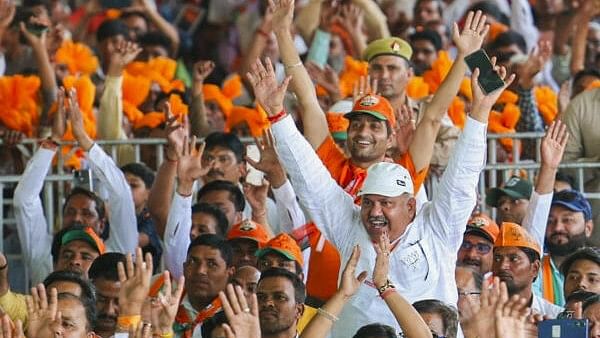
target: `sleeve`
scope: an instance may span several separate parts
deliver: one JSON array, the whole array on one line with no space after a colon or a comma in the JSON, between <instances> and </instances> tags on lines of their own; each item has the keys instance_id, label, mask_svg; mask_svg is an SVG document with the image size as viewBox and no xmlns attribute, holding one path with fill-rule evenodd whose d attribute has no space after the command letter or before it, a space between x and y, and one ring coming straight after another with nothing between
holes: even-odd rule
<instances>
[{"instance_id":1,"label":"sleeve","mask_svg":"<svg viewBox=\"0 0 600 338\"><path fill-rule=\"evenodd\" d=\"M295 192L289 180L287 180L281 187L272 189L274 195L276 206L279 211L280 221L280 232L291 233L296 228L305 224L306 220L303 212L297 200Z\"/></svg>"},{"instance_id":2,"label":"sleeve","mask_svg":"<svg viewBox=\"0 0 600 338\"><path fill-rule=\"evenodd\" d=\"M105 243L109 251L124 253L134 253L139 242L138 238L136 214L131 190L122 171L118 168L113 160L95 143L89 151L89 158L93 174L98 178L100 182L109 192L108 206L110 211L109 219L110 225L109 239Z\"/></svg>"},{"instance_id":3,"label":"sleeve","mask_svg":"<svg viewBox=\"0 0 600 338\"><path fill-rule=\"evenodd\" d=\"M277 150L283 164L291 179L292 184L302 205L307 211L312 220L341 251L355 244L349 242L352 238L353 227L348 225L355 223L354 203L352 197L343 190L333 179L310 145L297 129L290 115L271 126L276 140Z\"/></svg>"},{"instance_id":4,"label":"sleeve","mask_svg":"<svg viewBox=\"0 0 600 338\"><path fill-rule=\"evenodd\" d=\"M547 224L553 196L553 192L541 195L534 191L533 192L529 201L529 205L525 217L524 217L522 226L531 234L538 243L542 252L544 252L544 245L546 228Z\"/></svg>"},{"instance_id":5,"label":"sleeve","mask_svg":"<svg viewBox=\"0 0 600 338\"><path fill-rule=\"evenodd\" d=\"M164 237L164 257L165 267L171 274L173 279L177 280L183 273L183 264L186 260L187 250L190 244L190 235L192 223L191 218L192 196L185 197L175 193L172 200L167 220Z\"/></svg>"},{"instance_id":6,"label":"sleeve","mask_svg":"<svg viewBox=\"0 0 600 338\"><path fill-rule=\"evenodd\" d=\"M516 127L516 131L523 132L544 131L544 123L540 114L537 107L537 103L533 93L533 89L526 90L521 88L518 88L517 92L519 96L518 105L520 109L521 115Z\"/></svg>"},{"instance_id":7,"label":"sleeve","mask_svg":"<svg viewBox=\"0 0 600 338\"><path fill-rule=\"evenodd\" d=\"M22 294L15 293L9 290L6 294L0 297L0 307L3 313L6 313L14 322L18 319L22 321L25 328L26 326L28 315L26 303L26 296Z\"/></svg>"},{"instance_id":8,"label":"sleeve","mask_svg":"<svg viewBox=\"0 0 600 338\"><path fill-rule=\"evenodd\" d=\"M531 6L527 0L512 0L511 7L511 16L510 21L511 25L511 29L521 34L524 38L526 42L528 52L532 50L537 44L539 37L539 32L534 22Z\"/></svg>"},{"instance_id":9,"label":"sleeve","mask_svg":"<svg viewBox=\"0 0 600 338\"><path fill-rule=\"evenodd\" d=\"M404 153L399 160L398 158L397 163L406 168L409 172L413 180L413 184L415 192L415 195L419 191L423 184L427 176L428 171L428 167L417 172L412 159L409 152Z\"/></svg>"},{"instance_id":10,"label":"sleeve","mask_svg":"<svg viewBox=\"0 0 600 338\"><path fill-rule=\"evenodd\" d=\"M52 259L49 253L51 252L52 236L49 232L48 225L45 217L40 194L44 184L44 180L50 168L55 151L40 147L28 164L15 190L13 198L13 204L15 212L16 225L26 266L31 274L31 279L34 285L41 282L52 270Z\"/></svg>"},{"instance_id":11,"label":"sleeve","mask_svg":"<svg viewBox=\"0 0 600 338\"><path fill-rule=\"evenodd\" d=\"M317 155L324 165L329 172L333 179L339 183L341 179L341 169L343 166L346 159L343 153L335 143L330 134L326 138L316 151Z\"/></svg>"},{"instance_id":12,"label":"sleeve","mask_svg":"<svg viewBox=\"0 0 600 338\"><path fill-rule=\"evenodd\" d=\"M429 207L422 209L425 213L425 224L431 226L434 234L441 239L441 243L446 243L451 252L456 252L462 240L468 219L476 203L476 190L480 173L485 164L486 138L486 125L468 117L462 134L457 141L456 146L439 184L438 190Z\"/></svg>"}]
</instances>

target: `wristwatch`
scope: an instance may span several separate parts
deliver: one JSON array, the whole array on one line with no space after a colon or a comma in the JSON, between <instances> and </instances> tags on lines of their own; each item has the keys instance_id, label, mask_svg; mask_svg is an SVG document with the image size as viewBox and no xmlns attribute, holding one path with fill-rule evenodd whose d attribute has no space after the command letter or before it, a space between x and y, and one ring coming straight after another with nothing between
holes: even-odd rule
<instances>
[{"instance_id":1,"label":"wristwatch","mask_svg":"<svg viewBox=\"0 0 600 338\"><path fill-rule=\"evenodd\" d=\"M384 285L378 288L378 291L380 295L382 294L389 289L395 289L395 286L391 283L392 282L388 279Z\"/></svg>"}]
</instances>

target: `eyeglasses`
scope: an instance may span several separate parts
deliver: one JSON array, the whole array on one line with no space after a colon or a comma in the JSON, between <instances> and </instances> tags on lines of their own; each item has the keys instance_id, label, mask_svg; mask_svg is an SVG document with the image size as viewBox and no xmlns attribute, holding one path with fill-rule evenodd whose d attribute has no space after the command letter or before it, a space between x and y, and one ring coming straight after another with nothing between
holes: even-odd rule
<instances>
[{"instance_id":1,"label":"eyeglasses","mask_svg":"<svg viewBox=\"0 0 600 338\"><path fill-rule=\"evenodd\" d=\"M490 252L492 248L492 246L488 244L482 243L473 244L473 243L464 240L461 246L461 249L468 250L472 250L470 249L475 248L478 253L481 254L486 254Z\"/></svg>"},{"instance_id":2,"label":"eyeglasses","mask_svg":"<svg viewBox=\"0 0 600 338\"><path fill-rule=\"evenodd\" d=\"M467 297L465 296L475 295L479 295L482 293L478 291L468 291L458 290L458 293L459 297L462 296Z\"/></svg>"}]
</instances>

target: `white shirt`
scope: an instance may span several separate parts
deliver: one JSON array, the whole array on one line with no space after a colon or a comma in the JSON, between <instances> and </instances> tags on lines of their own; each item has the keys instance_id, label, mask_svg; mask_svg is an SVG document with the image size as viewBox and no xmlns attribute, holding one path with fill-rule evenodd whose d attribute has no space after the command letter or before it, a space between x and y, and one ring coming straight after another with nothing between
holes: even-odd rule
<instances>
[{"instance_id":1,"label":"white shirt","mask_svg":"<svg viewBox=\"0 0 600 338\"><path fill-rule=\"evenodd\" d=\"M29 162L15 190L13 201L15 211L16 223L25 263L30 272L32 285L42 282L47 275L53 271L51 248L53 235L49 231L41 200L39 196L44 184L44 179L50 168L55 151L40 147ZM109 237L105 243L107 252L134 253L138 243L137 223L132 194L124 175L114 162L98 145L94 144L90 150L87 157L94 175L107 190L110 195L108 202L110 228Z\"/></svg>"},{"instance_id":2,"label":"white shirt","mask_svg":"<svg viewBox=\"0 0 600 338\"><path fill-rule=\"evenodd\" d=\"M485 162L484 155L486 147L486 125L469 118L459 139L440 184L439 193L431 202L425 204L401 237L397 246L390 256L390 278L400 293L411 302L424 299L437 299L455 305L458 297L454 275L457 252L462 240L468 218L476 202L476 186ZM337 248L344 262L348 260L355 245L360 244L362 252L356 271L372 271L376 256L372 243L360 218L360 208L354 204L353 198L338 186L306 140L295 127L290 116L272 125L278 152L302 205L307 211L315 223L327 236ZM333 337L352 337L360 326L374 322L378 322L399 328L395 318L373 287L363 284L344 309L332 331Z\"/></svg>"},{"instance_id":3,"label":"white shirt","mask_svg":"<svg viewBox=\"0 0 600 338\"><path fill-rule=\"evenodd\" d=\"M541 195L534 190L530 198L528 208L525 216L523 220L523 226L539 245L541 253L543 254L544 250L545 235L546 231L548 217L550 210L553 196L553 192Z\"/></svg>"},{"instance_id":4,"label":"white shirt","mask_svg":"<svg viewBox=\"0 0 600 338\"><path fill-rule=\"evenodd\" d=\"M534 293L532 302L531 309L533 313L541 314L545 316L549 316L552 319L556 319L557 315L565 310L561 307L551 303L542 298L537 296Z\"/></svg>"}]
</instances>

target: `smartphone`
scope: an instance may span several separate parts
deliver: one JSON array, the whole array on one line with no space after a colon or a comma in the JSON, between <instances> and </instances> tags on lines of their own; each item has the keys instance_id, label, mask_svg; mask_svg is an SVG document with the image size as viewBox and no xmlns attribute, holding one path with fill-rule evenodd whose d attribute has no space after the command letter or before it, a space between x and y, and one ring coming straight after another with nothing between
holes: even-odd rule
<instances>
[{"instance_id":1,"label":"smartphone","mask_svg":"<svg viewBox=\"0 0 600 338\"><path fill-rule=\"evenodd\" d=\"M539 323L538 328L538 338L588 338L589 336L588 319L554 319L552 320L545 320Z\"/></svg>"},{"instance_id":2,"label":"smartphone","mask_svg":"<svg viewBox=\"0 0 600 338\"><path fill-rule=\"evenodd\" d=\"M49 29L48 26L40 24L27 22L26 25L26 29L31 33L37 36L40 36Z\"/></svg>"},{"instance_id":3,"label":"smartphone","mask_svg":"<svg viewBox=\"0 0 600 338\"><path fill-rule=\"evenodd\" d=\"M487 54L483 49L479 49L479 50L465 57L465 61L472 73L476 68L479 68L480 73L478 77L479 85L486 95L498 89L503 87L505 83L500 77L493 69L490 59Z\"/></svg>"},{"instance_id":4,"label":"smartphone","mask_svg":"<svg viewBox=\"0 0 600 338\"><path fill-rule=\"evenodd\" d=\"M250 184L256 186L263 186L264 173L262 171L258 170L247 163L247 173L245 181ZM251 144L246 146L246 156L255 162L257 162L260 160L260 152L257 145Z\"/></svg>"},{"instance_id":5,"label":"smartphone","mask_svg":"<svg viewBox=\"0 0 600 338\"><path fill-rule=\"evenodd\" d=\"M190 4L185 4L182 8L177 15L173 23L179 30L188 34L192 34L201 23L206 15L206 10L200 7Z\"/></svg>"},{"instance_id":6,"label":"smartphone","mask_svg":"<svg viewBox=\"0 0 600 338\"><path fill-rule=\"evenodd\" d=\"M94 186L92 172L91 170L78 170L73 172L73 186L82 188L92 192L94 191Z\"/></svg>"},{"instance_id":7,"label":"smartphone","mask_svg":"<svg viewBox=\"0 0 600 338\"><path fill-rule=\"evenodd\" d=\"M107 9L120 9L127 8L132 6L132 0L101 0L100 3L101 7Z\"/></svg>"}]
</instances>

